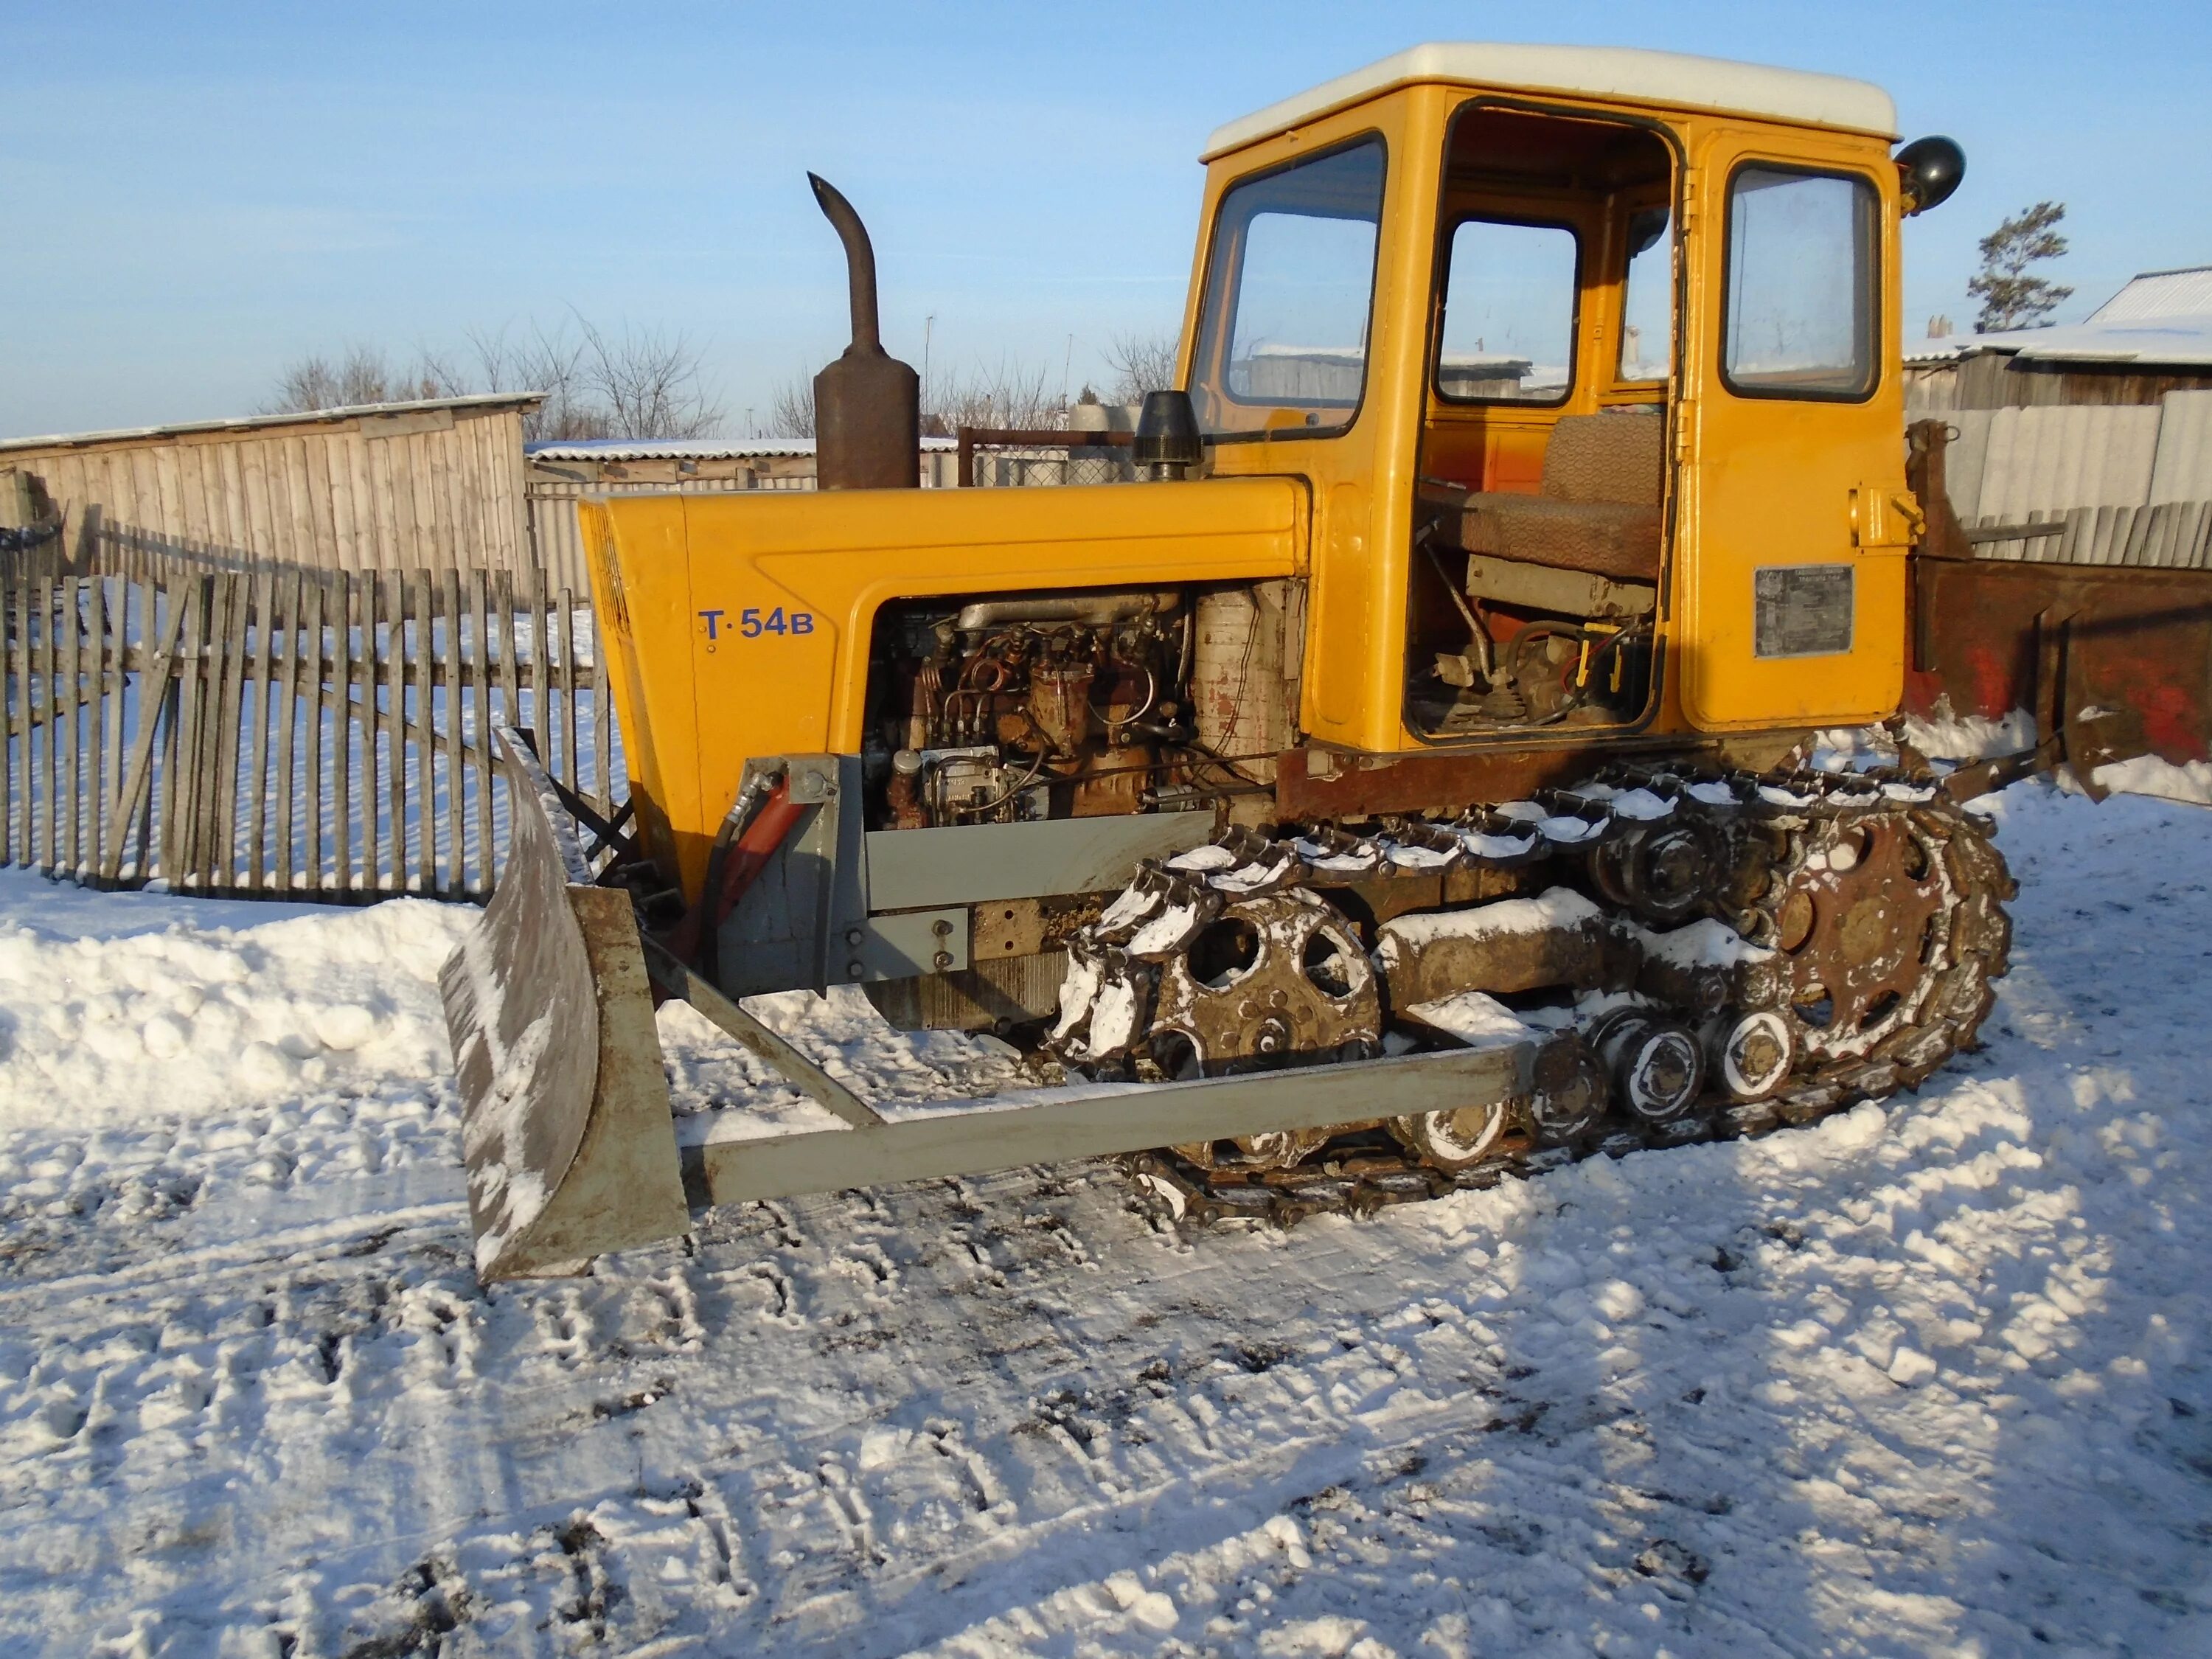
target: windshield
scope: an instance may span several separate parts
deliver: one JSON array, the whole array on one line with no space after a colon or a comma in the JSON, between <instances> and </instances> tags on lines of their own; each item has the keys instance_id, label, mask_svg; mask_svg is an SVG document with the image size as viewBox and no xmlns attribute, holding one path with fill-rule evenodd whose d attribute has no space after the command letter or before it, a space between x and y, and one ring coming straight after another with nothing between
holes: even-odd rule
<instances>
[{"instance_id":1,"label":"windshield","mask_svg":"<svg viewBox=\"0 0 2212 1659\"><path fill-rule=\"evenodd\" d=\"M1200 426L1210 437L1253 434L1266 429L1317 434L1342 430L1357 410L1363 393L1385 157L1381 138L1371 139L1240 184L1225 193L1218 210L1191 391Z\"/></svg>"}]
</instances>

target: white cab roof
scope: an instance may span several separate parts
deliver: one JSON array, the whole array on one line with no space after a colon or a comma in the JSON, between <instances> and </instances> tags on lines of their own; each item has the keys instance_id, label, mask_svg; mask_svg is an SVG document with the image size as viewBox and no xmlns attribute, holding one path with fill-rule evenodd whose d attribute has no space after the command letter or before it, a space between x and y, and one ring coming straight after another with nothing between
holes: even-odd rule
<instances>
[{"instance_id":1,"label":"white cab roof","mask_svg":"<svg viewBox=\"0 0 2212 1659\"><path fill-rule=\"evenodd\" d=\"M1200 160L1214 158L1389 88L1417 82L1438 81L1557 94L1620 97L1663 105L1729 112L1895 137L1895 106L1887 94L1871 83L1839 76L1643 49L1487 43L1433 43L1410 48L1222 126L1209 137Z\"/></svg>"}]
</instances>

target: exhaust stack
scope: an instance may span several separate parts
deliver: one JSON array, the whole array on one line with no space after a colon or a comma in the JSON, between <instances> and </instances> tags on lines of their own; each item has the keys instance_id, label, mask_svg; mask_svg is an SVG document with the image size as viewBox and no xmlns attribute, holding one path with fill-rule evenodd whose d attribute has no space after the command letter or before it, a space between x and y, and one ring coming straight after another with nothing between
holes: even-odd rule
<instances>
[{"instance_id":1,"label":"exhaust stack","mask_svg":"<svg viewBox=\"0 0 2212 1659\"><path fill-rule=\"evenodd\" d=\"M843 243L848 264L853 335L851 345L813 380L818 489L919 488L920 380L912 367L885 354L880 342L875 263L869 236L851 204L832 185L810 172L808 177L818 204Z\"/></svg>"}]
</instances>

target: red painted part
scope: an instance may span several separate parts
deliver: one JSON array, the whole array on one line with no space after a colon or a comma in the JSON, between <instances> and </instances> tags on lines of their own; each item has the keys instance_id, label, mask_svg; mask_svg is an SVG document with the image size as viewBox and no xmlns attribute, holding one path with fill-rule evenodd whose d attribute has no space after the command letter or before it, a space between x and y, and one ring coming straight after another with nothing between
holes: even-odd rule
<instances>
[{"instance_id":1,"label":"red painted part","mask_svg":"<svg viewBox=\"0 0 2212 1659\"><path fill-rule=\"evenodd\" d=\"M805 812L805 805L791 800L788 779L780 781L733 846L726 865L721 893L714 898L709 925L718 929Z\"/></svg>"},{"instance_id":2,"label":"red painted part","mask_svg":"<svg viewBox=\"0 0 2212 1659\"><path fill-rule=\"evenodd\" d=\"M2095 737L2106 758L2147 753L2176 763L2212 757L2212 571L1954 558L1914 559L1917 637L1905 706L1923 714L1947 698L1952 713L1996 720L2021 708L2044 720L2063 688L2065 720L2094 720ZM2062 688L2039 684L2046 668L2043 628L2057 629L2063 657L2055 645L2047 659L2061 662Z\"/></svg>"},{"instance_id":3,"label":"red painted part","mask_svg":"<svg viewBox=\"0 0 2212 1659\"><path fill-rule=\"evenodd\" d=\"M699 900L661 938L659 942L683 962L696 963L702 941L713 937L807 809L803 804L792 801L787 778L778 782L730 848L723 866L719 893L702 892ZM656 984L656 1002L663 994Z\"/></svg>"}]
</instances>

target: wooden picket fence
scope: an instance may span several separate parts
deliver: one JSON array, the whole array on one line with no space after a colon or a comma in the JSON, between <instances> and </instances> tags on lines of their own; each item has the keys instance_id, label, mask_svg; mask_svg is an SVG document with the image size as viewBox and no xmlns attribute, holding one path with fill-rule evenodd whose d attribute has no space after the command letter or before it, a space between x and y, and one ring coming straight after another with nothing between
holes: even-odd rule
<instances>
[{"instance_id":1,"label":"wooden picket fence","mask_svg":"<svg viewBox=\"0 0 2212 1659\"><path fill-rule=\"evenodd\" d=\"M5 634L6 786L0 817L0 859L102 887L165 884L202 895L360 902L405 893L468 900L489 896L506 841L507 802L488 734L501 724L529 731L551 774L604 813L627 794L590 607L569 589L549 590L543 573L256 571L61 576L0 568L0 624Z\"/></svg>"}]
</instances>

